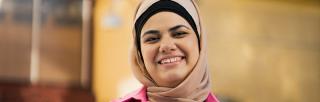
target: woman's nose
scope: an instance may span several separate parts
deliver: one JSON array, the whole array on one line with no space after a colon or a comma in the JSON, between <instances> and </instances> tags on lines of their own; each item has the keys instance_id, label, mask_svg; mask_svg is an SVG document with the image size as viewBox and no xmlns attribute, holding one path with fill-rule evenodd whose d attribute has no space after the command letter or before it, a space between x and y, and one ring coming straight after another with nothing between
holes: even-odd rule
<instances>
[{"instance_id":1,"label":"woman's nose","mask_svg":"<svg viewBox=\"0 0 320 102\"><path fill-rule=\"evenodd\" d=\"M161 53L170 53L174 51L176 51L177 47L174 41L173 40L173 39L168 38L166 39L162 39L159 50Z\"/></svg>"}]
</instances>

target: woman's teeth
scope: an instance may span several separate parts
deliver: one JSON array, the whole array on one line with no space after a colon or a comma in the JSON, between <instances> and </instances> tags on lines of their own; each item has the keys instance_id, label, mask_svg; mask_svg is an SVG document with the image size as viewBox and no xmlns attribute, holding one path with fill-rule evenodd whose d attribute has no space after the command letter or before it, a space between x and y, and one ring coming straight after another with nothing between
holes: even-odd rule
<instances>
[{"instance_id":1,"label":"woman's teeth","mask_svg":"<svg viewBox=\"0 0 320 102\"><path fill-rule=\"evenodd\" d=\"M160 62L160 64L164 64L176 62L181 61L182 57L174 57L170 58L162 59Z\"/></svg>"}]
</instances>

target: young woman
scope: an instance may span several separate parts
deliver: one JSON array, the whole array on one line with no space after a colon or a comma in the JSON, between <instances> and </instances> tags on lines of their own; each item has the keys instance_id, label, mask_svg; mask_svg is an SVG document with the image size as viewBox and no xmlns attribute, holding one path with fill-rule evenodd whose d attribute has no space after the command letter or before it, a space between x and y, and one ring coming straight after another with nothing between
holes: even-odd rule
<instances>
[{"instance_id":1,"label":"young woman","mask_svg":"<svg viewBox=\"0 0 320 102\"><path fill-rule=\"evenodd\" d=\"M133 34L134 38L134 46L132 52L132 63L133 71L137 79L143 84L142 88L120 99L113 101L116 102L148 102L146 101L155 102L218 102L217 98L210 92L210 83L209 72L207 66L207 62L206 36L202 29L198 9L195 2L192 0L143 0L138 7L135 17L135 22Z\"/></svg>"}]
</instances>

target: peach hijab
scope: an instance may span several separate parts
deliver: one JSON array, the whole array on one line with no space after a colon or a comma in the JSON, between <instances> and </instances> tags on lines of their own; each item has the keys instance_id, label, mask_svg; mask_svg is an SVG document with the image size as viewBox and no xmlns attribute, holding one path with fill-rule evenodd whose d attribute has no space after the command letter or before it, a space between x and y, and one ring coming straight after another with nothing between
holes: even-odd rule
<instances>
[{"instance_id":1,"label":"peach hijab","mask_svg":"<svg viewBox=\"0 0 320 102\"><path fill-rule=\"evenodd\" d=\"M202 30L201 25L198 8L196 4L193 0L170 0L177 3L186 9L187 11L192 17L196 25L196 27L200 36L199 41L200 39L200 54L197 62L193 69L190 73L180 84L173 88L157 86L155 81L151 77L147 71L141 58L140 53L137 47L137 45L133 45L130 62L131 62L132 69L135 76L143 85L147 87L147 96L149 101L154 102L194 102L205 101L208 96L210 92L210 81L207 61L206 34ZM136 22L139 17L153 4L162 0L142 0L136 12L134 22ZM135 27L133 30L133 38L136 40L137 35L136 34Z\"/></svg>"}]
</instances>

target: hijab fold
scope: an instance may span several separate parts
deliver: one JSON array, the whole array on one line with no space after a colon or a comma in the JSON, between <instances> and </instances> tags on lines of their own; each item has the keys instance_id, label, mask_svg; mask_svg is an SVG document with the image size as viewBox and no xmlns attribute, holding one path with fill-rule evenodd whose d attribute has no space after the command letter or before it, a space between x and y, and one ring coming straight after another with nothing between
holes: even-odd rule
<instances>
[{"instance_id":1,"label":"hijab fold","mask_svg":"<svg viewBox=\"0 0 320 102\"><path fill-rule=\"evenodd\" d=\"M133 37L134 41L131 53L131 57L130 61L132 65L132 70L135 76L143 85L147 87L147 96L149 101L154 102L201 102L205 101L209 94L210 90L210 80L207 61L206 35L202 30L201 25L198 8L196 4L193 0L170 0L182 6L189 13L195 23L196 31L194 32L198 32L200 52L199 57L196 64L193 69L187 77L179 84L175 88L164 87L158 86L147 71L144 65L141 53L137 45L136 46L137 37L141 34L136 34L136 27L134 27L133 32ZM147 9L155 3L165 1L170 1L168 0L142 0L136 12L134 22L136 23L142 14L147 11Z\"/></svg>"}]
</instances>

